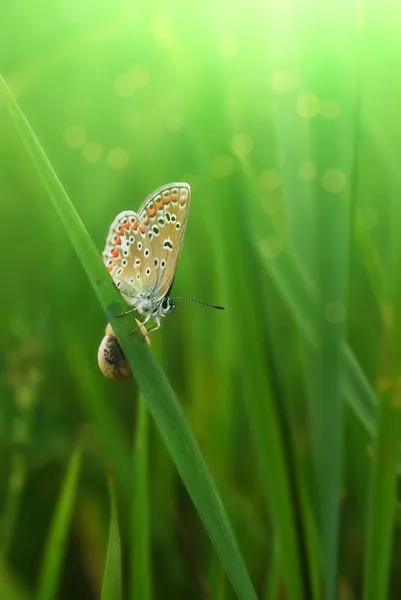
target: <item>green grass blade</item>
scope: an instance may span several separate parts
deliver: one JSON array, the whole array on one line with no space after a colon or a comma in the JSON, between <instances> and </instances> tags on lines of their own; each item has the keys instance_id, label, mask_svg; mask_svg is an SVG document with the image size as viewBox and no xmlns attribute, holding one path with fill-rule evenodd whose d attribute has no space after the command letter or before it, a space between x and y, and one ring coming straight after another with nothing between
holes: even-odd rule
<instances>
[{"instance_id":1,"label":"green grass blade","mask_svg":"<svg viewBox=\"0 0 401 600\"><path fill-rule=\"evenodd\" d=\"M397 466L397 452L400 433L400 398L394 396L394 392L387 391L383 394L380 405L380 411L378 435L374 448L369 502L367 540L365 557L364 600L375 600L388 597L389 574L390 570L396 502Z\"/></svg>"},{"instance_id":2,"label":"green grass blade","mask_svg":"<svg viewBox=\"0 0 401 600\"><path fill-rule=\"evenodd\" d=\"M251 345L249 341L258 337L259 320L256 311L245 320L240 318L243 306L252 305L249 296L250 280L231 278L231 305L238 316L236 329L237 335L238 361L244 391L245 407L249 422L260 474L260 480L264 490L266 502L279 541L281 568L286 574L285 585L290 600L300 600L304 598L301 571L300 549L297 534L290 478L278 414L266 372L266 366L259 360L254 360L250 370L247 365L247 354ZM237 223L232 220L226 224L230 229L231 247L227 248L229 259L233 261L240 273L250 273L245 259L247 253L242 234ZM226 214L230 214L229 206Z\"/></svg>"},{"instance_id":3,"label":"green grass blade","mask_svg":"<svg viewBox=\"0 0 401 600\"><path fill-rule=\"evenodd\" d=\"M254 231L255 247L260 256L263 265L293 317L301 333L310 342L316 346L317 340L315 317L317 310L317 290L310 274L300 262L288 243L277 256L271 257L265 250L266 231L272 231L275 236L277 233L265 214L265 219L260 218L260 211L256 211L255 218L251 221ZM344 342L343 347L344 356L342 384L342 391L345 397L370 434L374 434L376 430L377 400L375 393L361 369L355 356L348 345ZM255 177L247 161L242 159L241 165L248 188L255 197L255 206L258 206L261 200ZM401 468L401 457L398 466Z\"/></svg>"},{"instance_id":4,"label":"green grass blade","mask_svg":"<svg viewBox=\"0 0 401 600\"><path fill-rule=\"evenodd\" d=\"M69 462L52 522L46 545L39 581L37 595L37 600L51 600L57 597L57 592L59 580L66 548L66 543L78 487L82 457L82 443L78 442Z\"/></svg>"},{"instance_id":5,"label":"green grass blade","mask_svg":"<svg viewBox=\"0 0 401 600\"><path fill-rule=\"evenodd\" d=\"M364 600L372 600L378 598L387 598L389 593L389 582L392 559L394 528L396 519L397 479L397 463L401 430L401 396L399 386L399 379L401 355L401 285L398 275L401 262L399 258L393 262L394 272L390 278L388 289L389 293L387 323L384 333L381 361L381 387L382 391L379 409L378 435L374 446L372 462L367 525L367 541L365 551Z\"/></svg>"},{"instance_id":6,"label":"green grass blade","mask_svg":"<svg viewBox=\"0 0 401 600\"><path fill-rule=\"evenodd\" d=\"M148 411L144 399L140 396L138 407L137 423L134 446L134 471L131 539L131 591L130 596L132 600L139 598L143 600L151 600L152 596L151 583L151 548L150 525L150 508L148 470L149 453L148 448Z\"/></svg>"},{"instance_id":7,"label":"green grass blade","mask_svg":"<svg viewBox=\"0 0 401 600\"><path fill-rule=\"evenodd\" d=\"M109 488L111 509L109 535L108 547L102 585L101 600L122 600L122 575L121 552L121 543L118 520L118 516L116 494L114 482L112 476L109 477Z\"/></svg>"},{"instance_id":8,"label":"green grass blade","mask_svg":"<svg viewBox=\"0 0 401 600\"><path fill-rule=\"evenodd\" d=\"M134 328L135 319L118 319L115 315L123 309L122 300L101 260L100 256L34 133L28 123L3 79L0 76L0 94L12 117L15 126L24 142L42 180L92 284L121 345L157 426L190 495L231 582L239 598L246 600L255 600L256 596L226 513L205 462L183 412L163 372L139 333L133 336L129 336L130 329Z\"/></svg>"},{"instance_id":9,"label":"green grass blade","mask_svg":"<svg viewBox=\"0 0 401 600\"><path fill-rule=\"evenodd\" d=\"M317 219L316 276L318 291L318 308L316 315L317 347L314 374L316 393L312 396L311 413L320 536L322 545L323 591L325 600L335 600L338 595L339 502L342 478L343 426L343 404L342 389L347 288L349 261L350 220L355 144L354 134L356 107L354 35L354 15L348 2L340 1L332 8L320 5L316 15L322 29L327 32L341 28L346 55L333 61L325 59L322 32L312 28L307 28L310 66L308 84L318 98L334 97L342 105L341 113L335 121L312 121L310 126L312 150L318 174L314 187ZM331 140L330 144L325 143L327 139Z\"/></svg>"}]
</instances>

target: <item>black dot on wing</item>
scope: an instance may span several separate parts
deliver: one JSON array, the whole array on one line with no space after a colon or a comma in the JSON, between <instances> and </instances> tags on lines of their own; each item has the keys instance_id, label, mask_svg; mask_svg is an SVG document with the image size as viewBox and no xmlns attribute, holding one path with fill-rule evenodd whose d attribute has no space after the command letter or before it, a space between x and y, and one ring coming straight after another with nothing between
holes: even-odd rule
<instances>
[{"instance_id":1,"label":"black dot on wing","mask_svg":"<svg viewBox=\"0 0 401 600\"><path fill-rule=\"evenodd\" d=\"M156 236L159 235L159 228L157 226L153 226L153 232Z\"/></svg>"},{"instance_id":2,"label":"black dot on wing","mask_svg":"<svg viewBox=\"0 0 401 600\"><path fill-rule=\"evenodd\" d=\"M147 247L144 252L145 257L148 257L150 253L149 249Z\"/></svg>"}]
</instances>

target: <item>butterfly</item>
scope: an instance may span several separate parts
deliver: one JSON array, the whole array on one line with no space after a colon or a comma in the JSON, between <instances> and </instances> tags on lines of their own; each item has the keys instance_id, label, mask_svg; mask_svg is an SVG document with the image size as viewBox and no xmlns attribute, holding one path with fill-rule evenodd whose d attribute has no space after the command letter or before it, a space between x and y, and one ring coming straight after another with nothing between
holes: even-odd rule
<instances>
[{"instance_id":1,"label":"butterfly","mask_svg":"<svg viewBox=\"0 0 401 600\"><path fill-rule=\"evenodd\" d=\"M160 327L161 319L174 309L175 305L170 295L181 250L188 217L191 193L190 184L182 182L175 182L161 187L147 197L137 212L131 211L122 211L115 219L111 225L102 256L105 264L113 279L115 285L132 308L121 315L135 311L145 317L142 326L152 318L156 326L147 333Z\"/></svg>"}]
</instances>

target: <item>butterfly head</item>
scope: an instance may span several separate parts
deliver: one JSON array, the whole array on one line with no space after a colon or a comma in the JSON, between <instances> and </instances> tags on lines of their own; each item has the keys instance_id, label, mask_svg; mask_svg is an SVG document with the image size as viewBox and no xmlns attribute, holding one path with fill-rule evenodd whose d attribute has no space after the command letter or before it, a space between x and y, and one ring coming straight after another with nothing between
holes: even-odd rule
<instances>
[{"instance_id":1,"label":"butterfly head","mask_svg":"<svg viewBox=\"0 0 401 600\"><path fill-rule=\"evenodd\" d=\"M134 305L140 314L151 317L163 317L177 307L169 295L164 296L161 300L156 300L153 296L149 296L140 298L135 300Z\"/></svg>"}]
</instances>

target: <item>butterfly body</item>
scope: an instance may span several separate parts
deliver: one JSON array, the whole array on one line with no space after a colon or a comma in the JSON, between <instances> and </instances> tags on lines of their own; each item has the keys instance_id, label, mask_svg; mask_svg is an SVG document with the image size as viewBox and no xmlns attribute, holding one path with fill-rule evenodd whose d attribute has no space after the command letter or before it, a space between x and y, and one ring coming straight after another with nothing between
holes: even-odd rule
<instances>
[{"instance_id":1,"label":"butterfly body","mask_svg":"<svg viewBox=\"0 0 401 600\"><path fill-rule=\"evenodd\" d=\"M144 323L153 318L156 324L155 329L159 327L162 318L176 307L170 297L170 291L174 278L181 249L188 216L190 197L190 186L186 183L171 183L158 189L146 199L137 212L131 211L123 211L115 219L110 228L103 254L103 260L111 275L115 285L130 306L145 318Z\"/></svg>"}]
</instances>

